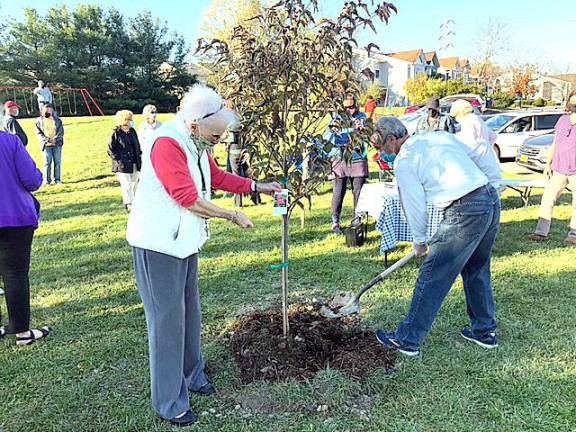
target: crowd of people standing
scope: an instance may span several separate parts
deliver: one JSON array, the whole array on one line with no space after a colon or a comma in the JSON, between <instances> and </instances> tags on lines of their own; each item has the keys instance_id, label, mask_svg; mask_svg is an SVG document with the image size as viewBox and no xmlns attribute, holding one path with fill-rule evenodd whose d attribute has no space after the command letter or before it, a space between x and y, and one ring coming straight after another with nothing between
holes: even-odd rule
<instances>
[{"instance_id":1,"label":"crowd of people standing","mask_svg":"<svg viewBox=\"0 0 576 432\"><path fill-rule=\"evenodd\" d=\"M201 346L201 305L198 290L200 248L210 239L208 219L221 218L247 230L254 224L243 212L223 208L211 202L212 191L220 190L237 195L281 192L282 186L275 182L256 182L240 171L243 147L238 138L239 117L214 90L197 84L183 97L175 117L164 123L158 122L156 106L146 104L142 113L144 118L136 132L132 111L118 110L107 148L129 217L126 236L131 247L136 283L143 303L148 334L152 405L157 415L175 425L186 426L198 420L190 407L190 394L209 395L216 391L207 377ZM412 357L420 353L420 346L457 276L462 275L470 324L460 332L463 338L485 348L497 348L495 306L490 267L492 253L500 224L500 163L492 147L497 137L475 113L469 102L460 99L452 105L449 116L441 112L438 99L429 100L414 137L409 136L405 126L395 117L383 116L374 126L375 106L370 99L363 114L356 99L347 96L342 104L347 117L334 116L323 138L334 145L328 156L332 165L332 231L340 232L342 207L348 183L352 185L354 207L368 176L368 144L377 149L379 158L393 166L403 208L414 239L414 254L423 259L408 313L394 331L377 330L376 337L383 345ZM29 272L32 240L40 217L40 204L32 193L40 188L44 178L27 151L28 138L17 120L19 107L15 100L5 102L0 135L0 267L8 309L8 325L0 328L0 338L15 333L17 346L28 345L51 334L48 326L30 327L30 289ZM576 92L569 96L566 114L559 120L546 172L552 179L544 194L536 232L529 237L533 240L547 240L553 207L564 188L576 186ZM45 158L44 184L60 183L64 126L42 86L38 89L40 114L34 126ZM435 236L427 239L427 203L443 210L443 220ZM213 156L213 147L227 134L229 172L220 169ZM573 192L573 212L566 244L576 244L576 196ZM369 130L369 143L362 139Z\"/></svg>"}]
</instances>

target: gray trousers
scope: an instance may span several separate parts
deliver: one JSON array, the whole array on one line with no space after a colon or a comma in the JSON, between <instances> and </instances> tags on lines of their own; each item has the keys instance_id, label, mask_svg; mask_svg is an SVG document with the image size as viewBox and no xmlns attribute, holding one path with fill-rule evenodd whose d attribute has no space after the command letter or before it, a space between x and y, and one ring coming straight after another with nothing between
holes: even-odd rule
<instances>
[{"instance_id":1,"label":"gray trousers","mask_svg":"<svg viewBox=\"0 0 576 432\"><path fill-rule=\"evenodd\" d=\"M190 408L188 390L197 390L208 382L204 371L205 365L201 351L200 339L201 331L201 312L198 285L198 254L182 259L144 249L133 247L133 259L138 290L143 302L148 330L152 406L158 415L167 419L172 419Z\"/></svg>"}]
</instances>

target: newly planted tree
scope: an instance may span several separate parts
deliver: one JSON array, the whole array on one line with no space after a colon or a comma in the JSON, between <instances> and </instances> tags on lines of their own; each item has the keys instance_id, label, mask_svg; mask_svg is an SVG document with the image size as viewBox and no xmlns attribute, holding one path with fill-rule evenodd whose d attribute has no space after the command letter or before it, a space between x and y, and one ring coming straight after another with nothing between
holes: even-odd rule
<instances>
[{"instance_id":1,"label":"newly planted tree","mask_svg":"<svg viewBox=\"0 0 576 432\"><path fill-rule=\"evenodd\" d=\"M351 95L357 97L360 92L359 76L352 66L353 49L359 48L356 39L359 31L368 28L375 32L374 20L378 19L387 23L392 11L397 12L391 3L367 4L359 0L346 2L336 19L318 18L318 0L282 0L249 20L249 24L235 27L232 36L226 41L218 39L199 40L197 52L207 58L222 94L233 101L243 120L243 138L250 151L255 175L260 178L273 177L282 181L290 191L290 201L287 214L282 218L282 287L284 335L288 335L288 231L290 215L296 207L304 208L303 199L310 199L330 173L331 165L327 157L331 144L321 136L331 116L340 116L344 122L348 115L341 110L343 99ZM355 134L353 143L345 153L349 155L356 141L366 140L366 136ZM379 48L371 43L365 47L369 52Z\"/></svg>"}]
</instances>

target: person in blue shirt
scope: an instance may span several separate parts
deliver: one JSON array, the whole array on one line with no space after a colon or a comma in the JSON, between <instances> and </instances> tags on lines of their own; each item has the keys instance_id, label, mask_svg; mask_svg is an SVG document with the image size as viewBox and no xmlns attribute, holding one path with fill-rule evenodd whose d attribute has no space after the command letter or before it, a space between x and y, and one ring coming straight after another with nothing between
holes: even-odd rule
<instances>
[{"instance_id":1,"label":"person in blue shirt","mask_svg":"<svg viewBox=\"0 0 576 432\"><path fill-rule=\"evenodd\" d=\"M357 133L365 127L367 118L366 114L359 111L357 102L352 98L347 98L342 105L354 123L354 128L342 128L341 119L337 118L333 120L324 138L333 143L334 147L330 155L332 159L332 177L333 187L332 210L332 230L335 234L341 232L340 220L342 207L346 192L348 182L351 182L355 208L363 185L369 176L366 143L356 144L352 151L351 162L346 162L343 157L344 150L353 144L352 134Z\"/></svg>"}]
</instances>

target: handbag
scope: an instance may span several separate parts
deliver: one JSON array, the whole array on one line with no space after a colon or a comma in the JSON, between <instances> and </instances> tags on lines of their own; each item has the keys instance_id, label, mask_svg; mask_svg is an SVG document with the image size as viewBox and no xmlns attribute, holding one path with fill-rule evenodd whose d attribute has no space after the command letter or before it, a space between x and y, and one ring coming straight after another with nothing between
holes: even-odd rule
<instances>
[{"instance_id":1,"label":"handbag","mask_svg":"<svg viewBox=\"0 0 576 432\"><path fill-rule=\"evenodd\" d=\"M367 215L368 214L364 213L356 216L351 222L349 226L345 228L345 233L346 245L349 247L357 247L361 246L366 242L368 229L367 220Z\"/></svg>"}]
</instances>

